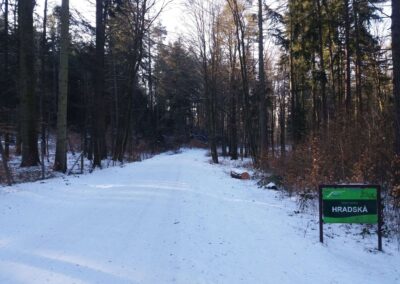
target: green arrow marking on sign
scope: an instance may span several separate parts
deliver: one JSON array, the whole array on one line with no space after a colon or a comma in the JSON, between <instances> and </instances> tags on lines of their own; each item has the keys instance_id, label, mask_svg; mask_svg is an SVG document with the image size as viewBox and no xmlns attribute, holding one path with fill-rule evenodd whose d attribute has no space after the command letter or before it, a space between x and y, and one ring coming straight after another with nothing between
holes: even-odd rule
<instances>
[{"instance_id":1,"label":"green arrow marking on sign","mask_svg":"<svg viewBox=\"0 0 400 284\"><path fill-rule=\"evenodd\" d=\"M377 200L377 189L375 188L323 188L323 200Z\"/></svg>"}]
</instances>

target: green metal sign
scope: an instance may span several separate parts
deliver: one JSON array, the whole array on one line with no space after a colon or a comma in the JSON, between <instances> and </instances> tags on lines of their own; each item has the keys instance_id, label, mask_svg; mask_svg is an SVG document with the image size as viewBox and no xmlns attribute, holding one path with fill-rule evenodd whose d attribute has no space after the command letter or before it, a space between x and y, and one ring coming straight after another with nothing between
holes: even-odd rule
<instances>
[{"instance_id":1,"label":"green metal sign","mask_svg":"<svg viewBox=\"0 0 400 284\"><path fill-rule=\"evenodd\" d=\"M382 224L383 222L381 200L381 189L379 185L319 185L319 216L320 238L320 242L323 242L323 223L347 223L370 224L378 224L378 250L382 251Z\"/></svg>"},{"instance_id":2,"label":"green metal sign","mask_svg":"<svg viewBox=\"0 0 400 284\"><path fill-rule=\"evenodd\" d=\"M374 224L378 224L377 195L377 188L348 188L344 187L338 188L322 188L323 214L323 223L353 223Z\"/></svg>"}]
</instances>

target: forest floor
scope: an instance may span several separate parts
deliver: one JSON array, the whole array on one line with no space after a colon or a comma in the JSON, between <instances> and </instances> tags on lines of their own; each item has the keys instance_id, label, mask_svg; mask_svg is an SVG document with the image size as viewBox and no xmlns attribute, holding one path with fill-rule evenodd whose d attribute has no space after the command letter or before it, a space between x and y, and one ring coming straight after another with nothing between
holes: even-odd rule
<instances>
[{"instance_id":1,"label":"forest floor","mask_svg":"<svg viewBox=\"0 0 400 284\"><path fill-rule=\"evenodd\" d=\"M184 150L180 153L165 153L144 161L110 168L79 176L58 177L41 182L26 183L0 189L0 283L77 283L180 283L184 284L199 283L281 283L400 283L400 252L398 244L395 240L384 238L384 252L376 251L377 238L370 227L371 234L365 234L365 227L345 225L326 226L325 244L318 243L318 216L315 206L310 206L306 212L299 212L296 198L286 196L283 192L259 189L254 180L247 181L232 179L228 173L241 165L224 159L220 165L212 165L204 150Z\"/></svg>"}]
</instances>

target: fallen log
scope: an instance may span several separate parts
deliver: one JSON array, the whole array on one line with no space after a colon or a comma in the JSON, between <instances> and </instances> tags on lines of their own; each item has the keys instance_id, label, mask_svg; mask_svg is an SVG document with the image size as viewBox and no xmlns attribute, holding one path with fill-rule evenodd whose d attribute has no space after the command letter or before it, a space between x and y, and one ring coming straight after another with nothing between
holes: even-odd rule
<instances>
[{"instance_id":1,"label":"fallen log","mask_svg":"<svg viewBox=\"0 0 400 284\"><path fill-rule=\"evenodd\" d=\"M250 177L249 173L246 172L240 173L232 171L231 172L231 177L237 179L245 180L249 180L250 178Z\"/></svg>"}]
</instances>

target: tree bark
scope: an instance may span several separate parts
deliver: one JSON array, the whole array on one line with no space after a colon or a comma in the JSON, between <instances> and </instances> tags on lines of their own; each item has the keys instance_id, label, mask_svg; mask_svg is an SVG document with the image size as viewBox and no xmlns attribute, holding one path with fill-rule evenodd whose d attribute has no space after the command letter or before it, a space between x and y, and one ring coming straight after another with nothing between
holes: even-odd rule
<instances>
[{"instance_id":1,"label":"tree bark","mask_svg":"<svg viewBox=\"0 0 400 284\"><path fill-rule=\"evenodd\" d=\"M297 105L298 97L298 93L296 83L295 73L294 58L293 43L294 45L294 32L293 17L292 12L290 12L289 19L290 23L289 52L289 84L290 98L291 104L290 102L291 120L290 122L291 126L292 138L293 146L299 139L297 132L299 132L295 129L296 119Z\"/></svg>"},{"instance_id":2,"label":"tree bark","mask_svg":"<svg viewBox=\"0 0 400 284\"><path fill-rule=\"evenodd\" d=\"M114 54L112 52L111 56L112 64L113 71L112 69L113 75L113 84L114 104L114 109L115 113L114 118L114 127L113 132L114 136L112 139L112 148L111 150L113 154L115 152L115 148L117 141L117 135L119 127L119 101L118 84L116 67Z\"/></svg>"},{"instance_id":3,"label":"tree bark","mask_svg":"<svg viewBox=\"0 0 400 284\"><path fill-rule=\"evenodd\" d=\"M358 109L357 114L359 118L361 118L363 111L362 87L362 77L361 62L360 37L360 28L361 24L359 18L360 18L358 0L353 0L353 13L354 17L355 35L355 55L356 59L355 70L355 84L356 82L355 89L356 97L358 101Z\"/></svg>"},{"instance_id":4,"label":"tree bark","mask_svg":"<svg viewBox=\"0 0 400 284\"><path fill-rule=\"evenodd\" d=\"M4 5L5 10L4 13L4 79L2 88L4 91L3 96L6 97L6 94L8 90L8 86L9 76L8 72L9 66L9 53L8 38L9 22L8 17L9 5L9 1L5 0ZM5 142L4 157L9 160L9 133L5 133Z\"/></svg>"},{"instance_id":5,"label":"tree bark","mask_svg":"<svg viewBox=\"0 0 400 284\"><path fill-rule=\"evenodd\" d=\"M8 36L9 23L8 18L8 10L9 6L8 4L8 0L5 0L4 6L5 4L4 21L4 83L7 83L8 75L8 64L9 59Z\"/></svg>"},{"instance_id":6,"label":"tree bark","mask_svg":"<svg viewBox=\"0 0 400 284\"><path fill-rule=\"evenodd\" d=\"M285 103L286 98L285 89L285 85L282 91L281 89L279 95L280 99L279 104L279 115L280 135L280 147L281 157L284 158L286 154L286 101Z\"/></svg>"},{"instance_id":7,"label":"tree bark","mask_svg":"<svg viewBox=\"0 0 400 284\"><path fill-rule=\"evenodd\" d=\"M61 17L61 35L60 58L59 85L58 107L57 120L57 136L56 153L54 166L54 170L66 173L67 167L67 110L68 88L68 74L69 68L68 63L69 41L69 0L62 0Z\"/></svg>"},{"instance_id":8,"label":"tree bark","mask_svg":"<svg viewBox=\"0 0 400 284\"><path fill-rule=\"evenodd\" d=\"M346 84L345 82L346 89L345 87L346 92L345 94L346 108L347 114L351 115L352 106L352 102L351 81L351 66L350 45L350 23L349 8L350 10L349 4L349 0L344 0L344 5L345 27L345 46L346 68L346 78L345 76Z\"/></svg>"},{"instance_id":9,"label":"tree bark","mask_svg":"<svg viewBox=\"0 0 400 284\"><path fill-rule=\"evenodd\" d=\"M218 163L218 155L216 142L215 131L215 124L213 112L213 98L211 84L208 72L208 65L206 56L204 53L203 64L203 71L205 94L206 109L207 121L208 137L212 159L214 163ZM203 52L206 52L205 41L204 39Z\"/></svg>"},{"instance_id":10,"label":"tree bark","mask_svg":"<svg viewBox=\"0 0 400 284\"><path fill-rule=\"evenodd\" d=\"M311 88L312 98L313 103L312 104L312 128L315 133L319 128L320 120L320 114L319 99L317 96L317 89L316 76L315 76L317 69L316 71L316 67L315 56L314 51L311 56L311 73L314 74L312 80L312 84Z\"/></svg>"},{"instance_id":11,"label":"tree bark","mask_svg":"<svg viewBox=\"0 0 400 284\"><path fill-rule=\"evenodd\" d=\"M229 53L230 63L230 92L231 94L230 103L230 150L229 148L231 159L236 161L238 158L238 142L237 119L237 94L235 70L236 64L236 52L237 48L232 44L232 39L230 39Z\"/></svg>"},{"instance_id":12,"label":"tree bark","mask_svg":"<svg viewBox=\"0 0 400 284\"><path fill-rule=\"evenodd\" d=\"M267 123L266 119L268 114L267 115L266 102L266 93L264 61L264 46L263 23L263 8L262 10L263 0L258 0L258 22L259 36L258 40L259 70L258 69L259 75L259 103L260 101L259 110L259 116L260 138L260 159L267 160L268 151L267 136L267 132L266 127Z\"/></svg>"},{"instance_id":13,"label":"tree bark","mask_svg":"<svg viewBox=\"0 0 400 284\"><path fill-rule=\"evenodd\" d=\"M41 134L41 159L42 179L46 178L45 177L45 164L46 144L46 134L44 106L44 97L46 92L45 83L45 62L46 42L46 38L47 16L47 12L48 2L49 1L45 0L44 7L43 31L42 35L41 50L41 85L40 100Z\"/></svg>"},{"instance_id":14,"label":"tree bark","mask_svg":"<svg viewBox=\"0 0 400 284\"><path fill-rule=\"evenodd\" d=\"M322 120L323 128L325 129L327 125L328 121L328 110L327 101L326 88L326 84L327 78L326 80L325 65L324 55L323 28L323 23L322 12L320 0L316 0L318 19L318 35L319 41L318 50L320 62L319 74L319 78L321 86L322 109Z\"/></svg>"},{"instance_id":15,"label":"tree bark","mask_svg":"<svg viewBox=\"0 0 400 284\"><path fill-rule=\"evenodd\" d=\"M96 59L95 82L95 88L93 130L92 140L93 150L93 167L101 167L101 162L105 155L106 150L105 139L105 122L104 99L104 65L105 43L105 6L106 0L96 0Z\"/></svg>"},{"instance_id":16,"label":"tree bark","mask_svg":"<svg viewBox=\"0 0 400 284\"><path fill-rule=\"evenodd\" d=\"M22 161L21 167L37 166L39 162L39 158L37 142L36 122L37 116L36 106L35 87L34 56L33 25L33 19L34 1L30 0L25 1L19 1L18 6L19 40L19 90L21 102L20 114L21 118Z\"/></svg>"},{"instance_id":17,"label":"tree bark","mask_svg":"<svg viewBox=\"0 0 400 284\"><path fill-rule=\"evenodd\" d=\"M392 0L392 39L393 73L393 92L395 103L395 152L398 157L400 157L400 0Z\"/></svg>"},{"instance_id":18,"label":"tree bark","mask_svg":"<svg viewBox=\"0 0 400 284\"><path fill-rule=\"evenodd\" d=\"M216 137L217 131L217 115L216 111L217 107L217 95L218 91L217 88L219 56L220 43L218 39L219 29L219 21L215 19L216 15L213 6L211 9L212 24L211 39L211 44L210 49L211 53L210 80L210 86L209 90L210 94L210 112L211 136L210 138L212 139L211 144L212 148L211 149L213 161L214 163L218 163L217 141Z\"/></svg>"},{"instance_id":19,"label":"tree bark","mask_svg":"<svg viewBox=\"0 0 400 284\"><path fill-rule=\"evenodd\" d=\"M0 140L0 155L2 159L2 162L6 177L7 183L10 187L11 186L13 182L10 170L9 169L7 161L7 157L5 155L2 144L1 139Z\"/></svg>"}]
</instances>

